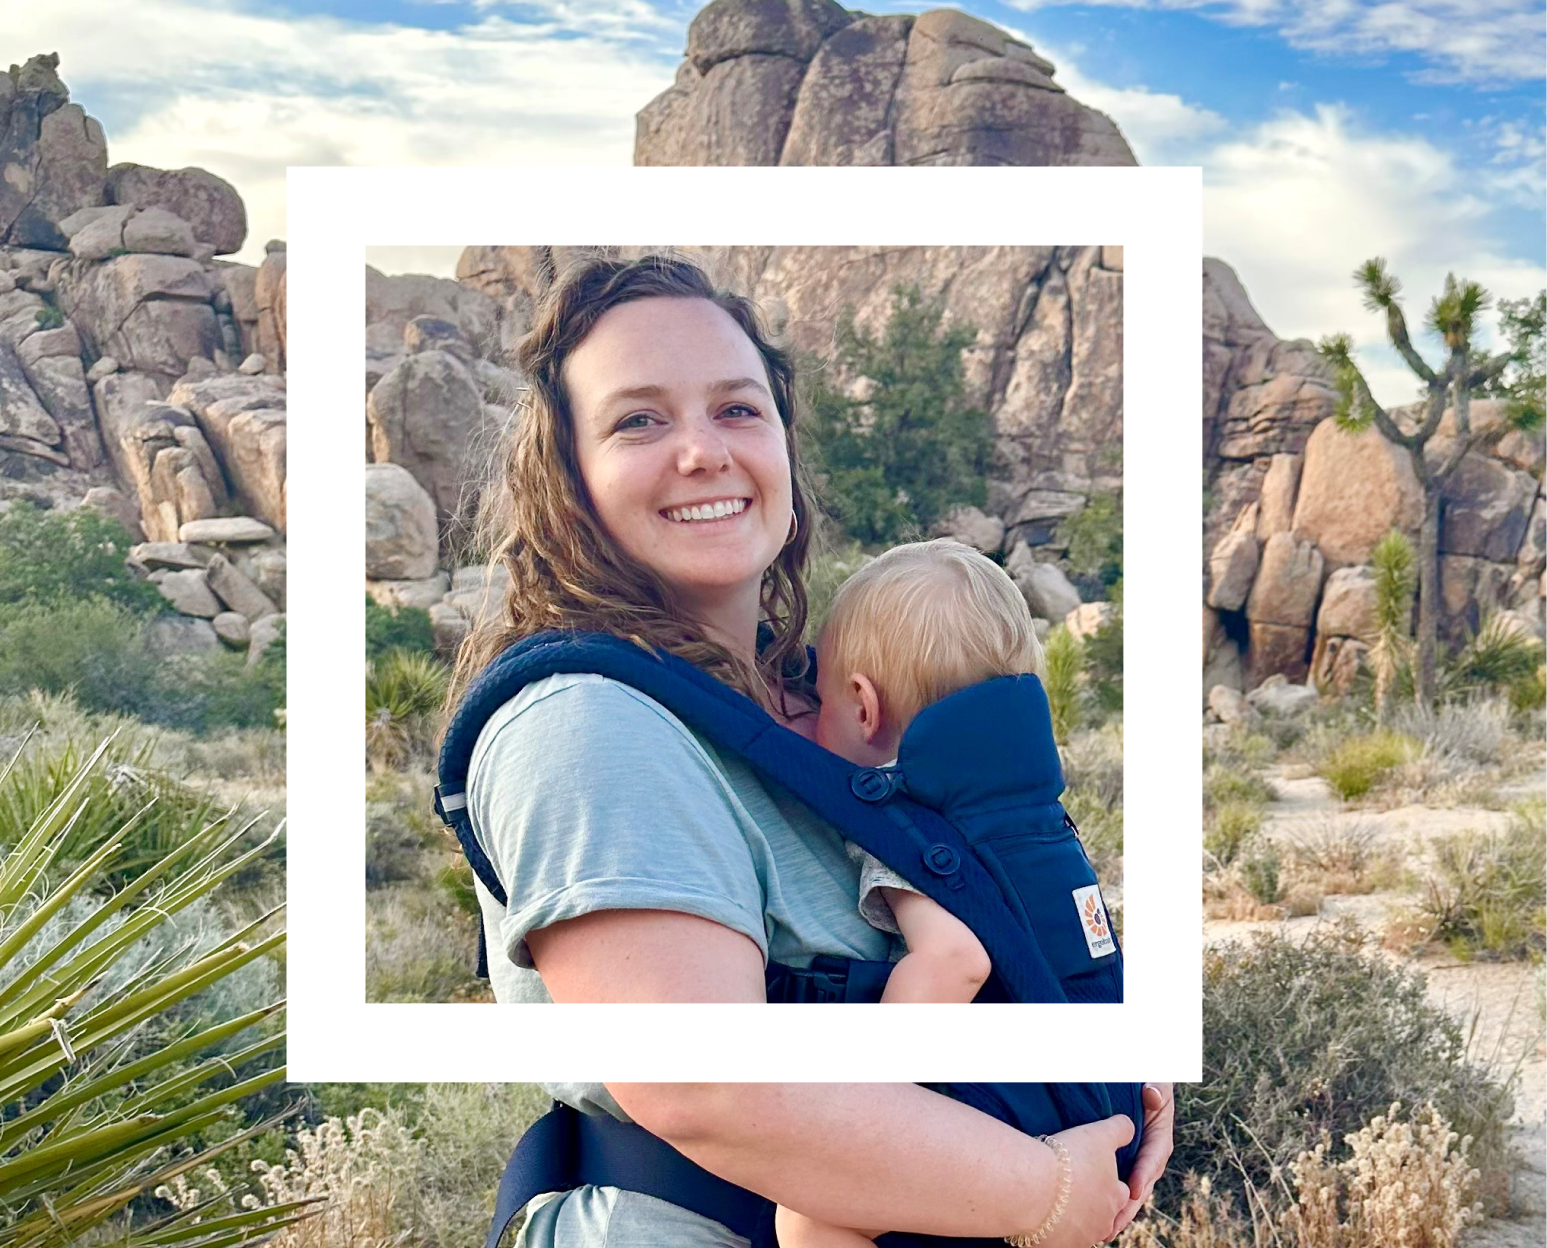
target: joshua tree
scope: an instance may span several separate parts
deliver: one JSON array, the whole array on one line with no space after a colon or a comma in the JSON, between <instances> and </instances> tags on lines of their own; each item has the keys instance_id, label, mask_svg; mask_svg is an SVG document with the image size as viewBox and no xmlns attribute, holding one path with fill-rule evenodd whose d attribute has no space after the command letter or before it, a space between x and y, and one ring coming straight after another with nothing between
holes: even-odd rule
<instances>
[{"instance_id":1,"label":"joshua tree","mask_svg":"<svg viewBox=\"0 0 1547 1248\"><path fill-rule=\"evenodd\" d=\"M1323 338L1319 350L1332 367L1339 397L1334 416L1341 428L1358 432L1373 423L1386 439L1407 451L1423 493L1423 516L1418 540L1418 612L1415 689L1420 704L1432 708L1435 699L1439 590L1439 535L1442 491L1469 451L1489 444L1513 429L1540 430L1544 416L1539 395L1528 385L1505 403L1504 418L1474 430L1469 410L1472 395L1496 389L1512 367L1518 373L1529 373L1535 362L1530 334L1511 334L1511 350L1493 354L1478 351L1473 344L1477 317L1490 303L1490 295L1479 284L1447 275L1443 293L1432 301L1424 325L1443 339L1448 354L1441 369L1431 367L1413 345L1398 298L1401 282L1387 271L1385 260L1378 257L1365 262L1352 274L1370 312L1384 311L1391 343L1424 385L1422 411L1413 420L1386 412L1374 399L1352 356L1352 341L1346 333ZM1448 442L1430 449L1446 408L1454 409L1454 434Z\"/></svg>"},{"instance_id":2,"label":"joshua tree","mask_svg":"<svg viewBox=\"0 0 1547 1248\"><path fill-rule=\"evenodd\" d=\"M1374 631L1369 639L1371 661L1375 676L1375 697L1377 720L1383 727L1387 721L1391 695L1400 670L1410 661L1411 641L1409 634L1414 591L1416 587L1415 557L1412 545L1400 530L1392 529L1378 542L1371 555L1374 574L1376 615Z\"/></svg>"}]
</instances>

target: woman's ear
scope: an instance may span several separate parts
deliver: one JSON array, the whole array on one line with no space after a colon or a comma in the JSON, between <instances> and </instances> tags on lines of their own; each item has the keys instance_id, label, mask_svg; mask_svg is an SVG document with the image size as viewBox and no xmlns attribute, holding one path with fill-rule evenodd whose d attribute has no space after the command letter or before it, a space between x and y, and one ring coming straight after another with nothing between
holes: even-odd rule
<instances>
[{"instance_id":1,"label":"woman's ear","mask_svg":"<svg viewBox=\"0 0 1547 1248\"><path fill-rule=\"evenodd\" d=\"M857 708L858 722L867 743L873 743L882 730L882 720L879 696L871 680L863 674L856 673L849 676L850 690Z\"/></svg>"}]
</instances>

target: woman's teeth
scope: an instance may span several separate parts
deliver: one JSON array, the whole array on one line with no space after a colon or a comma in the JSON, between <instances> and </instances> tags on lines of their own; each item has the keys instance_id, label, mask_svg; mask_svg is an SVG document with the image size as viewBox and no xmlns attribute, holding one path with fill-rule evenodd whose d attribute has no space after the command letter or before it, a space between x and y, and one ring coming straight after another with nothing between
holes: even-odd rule
<instances>
[{"instance_id":1,"label":"woman's teeth","mask_svg":"<svg viewBox=\"0 0 1547 1248\"><path fill-rule=\"evenodd\" d=\"M664 513L671 521L684 522L714 520L741 513L746 508L746 499L730 499L707 504L675 509L668 509Z\"/></svg>"}]
</instances>

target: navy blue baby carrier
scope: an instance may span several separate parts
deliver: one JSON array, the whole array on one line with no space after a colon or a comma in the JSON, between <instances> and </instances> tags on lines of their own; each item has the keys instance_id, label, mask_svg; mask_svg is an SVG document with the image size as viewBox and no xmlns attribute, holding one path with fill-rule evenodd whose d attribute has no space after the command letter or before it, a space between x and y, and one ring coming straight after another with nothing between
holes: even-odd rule
<instances>
[{"instance_id":1,"label":"navy blue baby carrier","mask_svg":"<svg viewBox=\"0 0 1547 1248\"><path fill-rule=\"evenodd\" d=\"M684 660L604 634L547 632L524 639L504 651L471 683L448 729L440 756L436 811L457 836L476 875L500 905L509 904L505 889L473 833L465 801L472 748L489 717L527 684L558 673L597 673L628 685L652 698L717 747L741 756L763 779L777 784L968 925L987 951L993 968L976 1002L1121 1002L1122 956L1099 897L1095 873L1059 800L1064 784L1045 694L1036 676L1003 677L961 690L920 711L905 732L894 768L858 768L782 726L755 702ZM523 1138L501 1184L501 1204L512 1216L532 1195L590 1184L643 1191L712 1217L758 1243L773 1244L770 1204L709 1174L639 1127L558 1107ZM1039 1135L1123 1112L1142 1125L1141 1084L952 1084L931 1086ZM768 1001L878 1001L892 964L823 956L804 968L768 964ZM1117 1155L1125 1177L1140 1144L1138 1136ZM890 1243L926 1244L925 1236L887 1237ZM485 946L480 933L480 973L486 973ZM505 1223L497 1216L491 1246Z\"/></svg>"}]
</instances>

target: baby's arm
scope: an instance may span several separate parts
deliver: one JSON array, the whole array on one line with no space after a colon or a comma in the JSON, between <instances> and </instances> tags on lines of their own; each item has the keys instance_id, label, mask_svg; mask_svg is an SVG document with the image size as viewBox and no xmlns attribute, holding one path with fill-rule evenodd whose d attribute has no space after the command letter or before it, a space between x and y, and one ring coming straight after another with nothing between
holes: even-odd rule
<instances>
[{"instance_id":1,"label":"baby's arm","mask_svg":"<svg viewBox=\"0 0 1547 1248\"><path fill-rule=\"evenodd\" d=\"M873 1248L874 1238L883 1232L859 1231L822 1222L795 1212L782 1205L776 1207L775 1226L779 1248Z\"/></svg>"},{"instance_id":2,"label":"baby's arm","mask_svg":"<svg viewBox=\"0 0 1547 1248\"><path fill-rule=\"evenodd\" d=\"M982 945L966 925L934 901L918 893L884 886L882 890L909 951L893 968L881 999L885 1003L908 1002L966 1003L972 1001L990 973L992 965Z\"/></svg>"}]
</instances>

